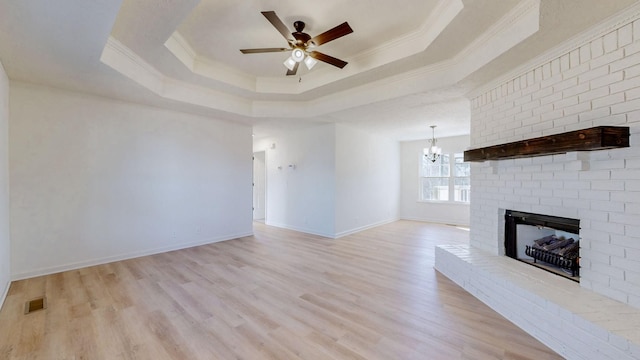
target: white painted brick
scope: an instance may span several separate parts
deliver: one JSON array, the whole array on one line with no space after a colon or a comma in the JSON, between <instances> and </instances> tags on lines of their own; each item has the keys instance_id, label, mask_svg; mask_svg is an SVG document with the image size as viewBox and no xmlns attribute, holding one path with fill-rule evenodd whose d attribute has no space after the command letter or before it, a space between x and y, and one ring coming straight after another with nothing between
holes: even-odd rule
<instances>
[{"instance_id":1,"label":"white painted brick","mask_svg":"<svg viewBox=\"0 0 640 360\"><path fill-rule=\"evenodd\" d=\"M543 78L542 69L543 68L539 67L535 69L534 70L534 82L535 82L539 83Z\"/></svg>"},{"instance_id":2,"label":"white painted brick","mask_svg":"<svg viewBox=\"0 0 640 360\"><path fill-rule=\"evenodd\" d=\"M569 88L568 88L563 91L563 97L568 97L576 95L582 94L589 91L590 89L590 84L588 83L583 83Z\"/></svg>"},{"instance_id":3,"label":"white painted brick","mask_svg":"<svg viewBox=\"0 0 640 360\"><path fill-rule=\"evenodd\" d=\"M607 180L611 178L611 171L607 170L597 170L599 171L595 171L581 172L579 176L581 180ZM593 166L593 163L590 165Z\"/></svg>"},{"instance_id":4,"label":"white painted brick","mask_svg":"<svg viewBox=\"0 0 640 360\"><path fill-rule=\"evenodd\" d=\"M599 88L585 92L579 95L579 101L582 102L588 101L599 98L609 95L609 87L599 87Z\"/></svg>"},{"instance_id":5,"label":"white painted brick","mask_svg":"<svg viewBox=\"0 0 640 360\"><path fill-rule=\"evenodd\" d=\"M591 49L591 54L592 58L596 58L602 56L604 53L604 47L603 40L602 38L598 38L594 40L593 40L590 45Z\"/></svg>"},{"instance_id":6,"label":"white painted brick","mask_svg":"<svg viewBox=\"0 0 640 360\"><path fill-rule=\"evenodd\" d=\"M578 78L579 83L589 82L590 81L597 78L608 75L610 73L608 64L605 66L601 66L594 69L592 69L579 75Z\"/></svg>"},{"instance_id":7,"label":"white painted brick","mask_svg":"<svg viewBox=\"0 0 640 360\"><path fill-rule=\"evenodd\" d=\"M640 203L640 192L624 191L626 192L612 192L611 196L611 200L614 201L620 201L634 203ZM615 180L618 181L620 180Z\"/></svg>"},{"instance_id":8,"label":"white painted brick","mask_svg":"<svg viewBox=\"0 0 640 360\"><path fill-rule=\"evenodd\" d=\"M612 115L592 120L592 126L608 126L623 125L627 123L626 117L627 118L626 114L620 114L616 115ZM634 146L633 141L636 139L631 138L630 142L631 142L630 146ZM608 156L611 156L611 151L604 150L602 151L606 151ZM621 149L617 151L622 151Z\"/></svg>"},{"instance_id":9,"label":"white painted brick","mask_svg":"<svg viewBox=\"0 0 640 360\"><path fill-rule=\"evenodd\" d=\"M580 208L587 207L589 206L589 200L585 199L563 199L562 201L562 205L566 208L576 209L575 211Z\"/></svg>"},{"instance_id":10,"label":"white painted brick","mask_svg":"<svg viewBox=\"0 0 640 360\"><path fill-rule=\"evenodd\" d=\"M599 57L595 59L593 59L590 63L591 69L595 69L601 66L607 66L612 62L619 59L623 58L625 52L621 49L615 51Z\"/></svg>"},{"instance_id":11,"label":"white painted brick","mask_svg":"<svg viewBox=\"0 0 640 360\"><path fill-rule=\"evenodd\" d=\"M593 109L595 109L603 107L607 107L612 105L621 103L625 101L625 94L623 93L617 93L608 96L592 100Z\"/></svg>"},{"instance_id":12,"label":"white painted brick","mask_svg":"<svg viewBox=\"0 0 640 360\"><path fill-rule=\"evenodd\" d=\"M610 72L614 72L628 68L636 65L640 63L640 53L636 53L636 54L630 56L626 56L623 58L613 62L609 64L610 68Z\"/></svg>"},{"instance_id":13,"label":"white painted brick","mask_svg":"<svg viewBox=\"0 0 640 360\"><path fill-rule=\"evenodd\" d=\"M632 179L634 180L629 180L625 181L625 190L628 191L640 191L640 179Z\"/></svg>"},{"instance_id":14,"label":"white painted brick","mask_svg":"<svg viewBox=\"0 0 640 360\"><path fill-rule=\"evenodd\" d=\"M576 77L590 70L590 65L589 63L585 63L583 64L577 65L573 67L569 70L563 72L563 79L568 79Z\"/></svg>"},{"instance_id":15,"label":"white painted brick","mask_svg":"<svg viewBox=\"0 0 640 360\"><path fill-rule=\"evenodd\" d=\"M632 225L626 225L625 228L625 235L631 237L633 237L640 240L640 226Z\"/></svg>"},{"instance_id":16,"label":"white painted brick","mask_svg":"<svg viewBox=\"0 0 640 360\"><path fill-rule=\"evenodd\" d=\"M532 97L530 94L528 95L521 96L513 101L513 105L516 106L521 106L521 105L532 101Z\"/></svg>"},{"instance_id":17,"label":"white painted brick","mask_svg":"<svg viewBox=\"0 0 640 360\"><path fill-rule=\"evenodd\" d=\"M585 122L596 119L609 116L611 113L611 109L608 107L604 108L601 108L594 110L582 113L579 115L580 121L584 123Z\"/></svg>"},{"instance_id":18,"label":"white painted brick","mask_svg":"<svg viewBox=\"0 0 640 360\"><path fill-rule=\"evenodd\" d=\"M594 189L596 190L581 190L579 193L580 198L584 199L593 200L599 200L606 201L610 200L610 192L606 190L600 190ZM606 215L607 219L608 221L608 215L607 217Z\"/></svg>"},{"instance_id":19,"label":"white painted brick","mask_svg":"<svg viewBox=\"0 0 640 360\"><path fill-rule=\"evenodd\" d=\"M607 34L605 35L603 39L604 49L605 53L609 53L614 51L618 49L618 38L617 33L618 32L614 31Z\"/></svg>"},{"instance_id":20,"label":"white painted brick","mask_svg":"<svg viewBox=\"0 0 640 360\"><path fill-rule=\"evenodd\" d=\"M542 97L540 100L541 105L544 105L558 101L559 101L563 98L561 92L557 92L547 96Z\"/></svg>"},{"instance_id":21,"label":"white painted brick","mask_svg":"<svg viewBox=\"0 0 640 360\"><path fill-rule=\"evenodd\" d=\"M629 44L633 41L633 25L630 23L618 29L618 47L623 47Z\"/></svg>"},{"instance_id":22,"label":"white painted brick","mask_svg":"<svg viewBox=\"0 0 640 360\"><path fill-rule=\"evenodd\" d=\"M548 122L548 121L557 119L561 118L564 114L563 110L562 109L558 109L553 111L547 112L540 115L540 120L543 122ZM553 128L553 123L551 125Z\"/></svg>"},{"instance_id":23,"label":"white painted brick","mask_svg":"<svg viewBox=\"0 0 640 360\"><path fill-rule=\"evenodd\" d=\"M576 77L572 77L567 79L553 85L553 91L555 92L559 92L566 89L573 87L575 87L578 83L578 78Z\"/></svg>"},{"instance_id":24,"label":"white painted brick","mask_svg":"<svg viewBox=\"0 0 640 360\"><path fill-rule=\"evenodd\" d=\"M553 105L552 103L541 106L539 106L533 109L533 116L535 116L548 112L553 111Z\"/></svg>"},{"instance_id":25,"label":"white painted brick","mask_svg":"<svg viewBox=\"0 0 640 360\"><path fill-rule=\"evenodd\" d=\"M565 98L561 100L554 103L554 108L557 109L561 109L578 104L578 96L570 96L572 97Z\"/></svg>"},{"instance_id":26,"label":"white painted brick","mask_svg":"<svg viewBox=\"0 0 640 360\"><path fill-rule=\"evenodd\" d=\"M620 169L624 169L626 165L624 159L618 159L614 160L608 159L605 161L592 161L590 165L590 169L595 170L603 170ZM612 172L610 172L608 178L613 180Z\"/></svg>"},{"instance_id":27,"label":"white painted brick","mask_svg":"<svg viewBox=\"0 0 640 360\"><path fill-rule=\"evenodd\" d=\"M579 49L575 49L569 53L570 65L571 68L573 68L580 65L580 56Z\"/></svg>"},{"instance_id":28,"label":"white painted brick","mask_svg":"<svg viewBox=\"0 0 640 360\"><path fill-rule=\"evenodd\" d=\"M564 185L562 186L566 189L579 190L577 189L568 187L567 184L576 181L578 181L579 177L579 173L575 171L564 171L560 172L555 172L554 175L554 180L564 180Z\"/></svg>"},{"instance_id":29,"label":"white painted brick","mask_svg":"<svg viewBox=\"0 0 640 360\"><path fill-rule=\"evenodd\" d=\"M475 168L472 181L476 190L472 196L472 242L492 252L500 249L498 216L485 216L501 208L517 208L524 211L539 210L543 213L581 218L583 245L604 246L612 252L624 248L625 254L638 255L635 251L640 251L640 237L619 234L620 230L637 232L635 218L640 218L640 199L633 195L640 193L640 105L634 101L640 100L640 61L635 59L636 50L640 54L640 41L629 43L628 34L636 32L636 25L614 29L616 45L608 42L605 55L601 38L502 84L474 101L478 110L472 112L472 144L490 145L602 124L610 125L627 124L632 128L631 148L591 152L579 159L560 156L532 158L530 165L516 165L512 162L495 161L492 166L482 166L479 175ZM610 274L598 272L603 263L610 261L606 252L591 250L582 253L595 259L583 258L583 286L619 300L640 303L640 296L633 295L640 287L628 288L623 279L615 280L618 273ZM610 247L600 241L618 241ZM515 315L518 310L512 306L508 311ZM568 84L563 81L575 78L577 82ZM525 325L530 326L531 318L526 316ZM577 103L572 104L570 98L578 96ZM488 299L500 304L504 299ZM616 348L624 348L625 344L621 341ZM559 82L561 69L565 80ZM503 288L495 294L507 294ZM540 166L536 169L526 169L531 165ZM563 110L563 116L552 112ZM519 181L519 187L510 188L505 184L516 186ZM612 40L614 35L608 35L607 42ZM638 244L634 249L629 244Z\"/></svg>"},{"instance_id":30,"label":"white painted brick","mask_svg":"<svg viewBox=\"0 0 640 360\"><path fill-rule=\"evenodd\" d=\"M545 63L547 64L543 64L541 70L542 68L542 79L549 79L552 75L551 67L551 63Z\"/></svg>"},{"instance_id":31,"label":"white painted brick","mask_svg":"<svg viewBox=\"0 0 640 360\"><path fill-rule=\"evenodd\" d=\"M542 98L553 94L553 88L549 86L550 87L545 87L541 85L541 89L531 94L532 101L533 100L537 100ZM551 78L554 79L556 78Z\"/></svg>"},{"instance_id":32,"label":"white painted brick","mask_svg":"<svg viewBox=\"0 0 640 360\"><path fill-rule=\"evenodd\" d=\"M532 175L532 179L535 180L549 180L553 179L553 173L551 172L537 172Z\"/></svg>"},{"instance_id":33,"label":"white painted brick","mask_svg":"<svg viewBox=\"0 0 640 360\"><path fill-rule=\"evenodd\" d=\"M575 105L564 108L564 115L566 116L590 111L592 106L590 102L582 102L584 103L579 103ZM579 120L578 116L575 116L575 120L565 123L565 125L568 124L573 123L577 123ZM561 126L565 126L563 125L559 125L562 123L555 122L555 124Z\"/></svg>"},{"instance_id":34,"label":"white painted brick","mask_svg":"<svg viewBox=\"0 0 640 360\"><path fill-rule=\"evenodd\" d=\"M591 229L593 230L605 232L609 234L609 236L616 235L625 235L625 229L623 225L611 222L607 222L591 221ZM624 255L624 248L612 245L606 242L592 242L592 250L598 251L612 255L623 257Z\"/></svg>"},{"instance_id":35,"label":"white painted brick","mask_svg":"<svg viewBox=\"0 0 640 360\"><path fill-rule=\"evenodd\" d=\"M620 279L624 279L624 272L622 269L616 268L609 266L610 264L606 263L592 262L591 266L591 270L610 277L611 278ZM619 293L615 296L623 295ZM603 292L598 291L602 294Z\"/></svg>"},{"instance_id":36,"label":"white painted brick","mask_svg":"<svg viewBox=\"0 0 640 360\"><path fill-rule=\"evenodd\" d=\"M565 54L560 57L560 71L563 72L564 72L570 69L570 59L569 54Z\"/></svg>"},{"instance_id":37,"label":"white painted brick","mask_svg":"<svg viewBox=\"0 0 640 360\"><path fill-rule=\"evenodd\" d=\"M620 170L616 170L611 172L611 179L636 180L640 181L640 169L632 169L626 168L627 164L624 160L621 159L617 160L611 160L617 164L623 164Z\"/></svg>"},{"instance_id":38,"label":"white painted brick","mask_svg":"<svg viewBox=\"0 0 640 360\"><path fill-rule=\"evenodd\" d=\"M631 100L635 99L640 98L640 87L636 88L634 88L629 90L624 93L626 101L627 100Z\"/></svg>"},{"instance_id":39,"label":"white painted brick","mask_svg":"<svg viewBox=\"0 0 640 360\"><path fill-rule=\"evenodd\" d=\"M620 71L613 73L600 77L594 79L589 82L592 90L600 87L609 86L614 86L610 84L623 81L624 73ZM617 92L613 88L609 90L612 93ZM621 89L620 92L627 89ZM633 81L632 79L628 81Z\"/></svg>"},{"instance_id":40,"label":"white painted brick","mask_svg":"<svg viewBox=\"0 0 640 360\"><path fill-rule=\"evenodd\" d=\"M589 45L584 45L586 46L582 46L579 48L580 56L580 61L581 63L585 63L589 61L591 58L591 46Z\"/></svg>"},{"instance_id":41,"label":"white painted brick","mask_svg":"<svg viewBox=\"0 0 640 360\"><path fill-rule=\"evenodd\" d=\"M624 212L625 210L625 204L624 202L616 201L592 201L591 204L591 209L594 210L614 212Z\"/></svg>"},{"instance_id":42,"label":"white painted brick","mask_svg":"<svg viewBox=\"0 0 640 360\"><path fill-rule=\"evenodd\" d=\"M532 111L540 107L540 101L538 100L534 100L527 103L522 104L522 109L523 111L530 110Z\"/></svg>"},{"instance_id":43,"label":"white painted brick","mask_svg":"<svg viewBox=\"0 0 640 360\"><path fill-rule=\"evenodd\" d=\"M605 221L609 221L609 212L597 211L592 210L588 209L579 209L579 217L581 220L588 220ZM580 192L580 193L582 197L582 192ZM604 200L608 200L608 197L607 199Z\"/></svg>"},{"instance_id":44,"label":"white painted brick","mask_svg":"<svg viewBox=\"0 0 640 360\"><path fill-rule=\"evenodd\" d=\"M613 114L617 114L626 113L631 111L640 110L640 99L637 99L629 101L619 104L613 105L611 108L611 113Z\"/></svg>"},{"instance_id":45,"label":"white painted brick","mask_svg":"<svg viewBox=\"0 0 640 360\"><path fill-rule=\"evenodd\" d=\"M631 89L640 87L640 77L633 77L635 78L626 79L622 81L614 82L611 83L610 88L610 92L613 93L622 92Z\"/></svg>"},{"instance_id":46,"label":"white painted brick","mask_svg":"<svg viewBox=\"0 0 640 360\"><path fill-rule=\"evenodd\" d=\"M610 257L611 259L611 255L590 249L585 248L581 248L580 253L581 257L587 258L591 260L589 261L594 261L599 263L610 264L611 262Z\"/></svg>"},{"instance_id":47,"label":"white painted brick","mask_svg":"<svg viewBox=\"0 0 640 360\"><path fill-rule=\"evenodd\" d=\"M531 94L541 89L541 87L540 83L535 83L528 86L528 87L522 90L522 95L526 95Z\"/></svg>"},{"instance_id":48,"label":"white painted brick","mask_svg":"<svg viewBox=\"0 0 640 360\"><path fill-rule=\"evenodd\" d=\"M625 52L625 54L626 56L634 54L640 52L640 42L635 42L625 46L624 50Z\"/></svg>"}]
</instances>

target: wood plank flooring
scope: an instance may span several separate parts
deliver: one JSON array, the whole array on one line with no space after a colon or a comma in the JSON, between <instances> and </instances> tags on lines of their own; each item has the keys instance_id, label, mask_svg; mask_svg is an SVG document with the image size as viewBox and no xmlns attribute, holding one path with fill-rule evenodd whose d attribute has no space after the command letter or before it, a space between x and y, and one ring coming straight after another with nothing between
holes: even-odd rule
<instances>
[{"instance_id":1,"label":"wood plank flooring","mask_svg":"<svg viewBox=\"0 0 640 360\"><path fill-rule=\"evenodd\" d=\"M255 224L255 236L14 282L0 314L0 359L356 359L562 359L553 352L490 309L433 269L435 244L468 242L468 233L455 227L408 221L399 221L336 240ZM48 309L24 315L24 302L43 295L47 295Z\"/></svg>"}]
</instances>

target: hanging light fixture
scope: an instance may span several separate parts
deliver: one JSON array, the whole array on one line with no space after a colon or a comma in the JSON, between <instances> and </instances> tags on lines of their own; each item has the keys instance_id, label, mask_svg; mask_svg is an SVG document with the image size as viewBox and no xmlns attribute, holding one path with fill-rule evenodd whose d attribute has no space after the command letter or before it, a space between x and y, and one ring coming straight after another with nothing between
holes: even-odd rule
<instances>
[{"instance_id":1,"label":"hanging light fixture","mask_svg":"<svg viewBox=\"0 0 640 360\"><path fill-rule=\"evenodd\" d=\"M300 48L294 48L292 52L291 57L294 61L299 63L299 62L303 61L303 60L305 56L305 52Z\"/></svg>"},{"instance_id":2,"label":"hanging light fixture","mask_svg":"<svg viewBox=\"0 0 640 360\"><path fill-rule=\"evenodd\" d=\"M296 63L291 57L288 57L283 63L285 67L291 71L293 71L294 67L295 67Z\"/></svg>"},{"instance_id":3,"label":"hanging light fixture","mask_svg":"<svg viewBox=\"0 0 640 360\"><path fill-rule=\"evenodd\" d=\"M432 131L432 139L429 140L430 144L430 146L429 147L424 149L424 157L432 162L435 162L441 156L442 150L442 149L437 146L436 146L435 129L436 125L431 125Z\"/></svg>"},{"instance_id":4,"label":"hanging light fixture","mask_svg":"<svg viewBox=\"0 0 640 360\"><path fill-rule=\"evenodd\" d=\"M316 60L310 56L307 55L303 49L299 48L294 48L291 54L291 56L286 59L283 64L290 70L293 71L297 63L304 62L307 68L310 70L317 64Z\"/></svg>"},{"instance_id":5,"label":"hanging light fixture","mask_svg":"<svg viewBox=\"0 0 640 360\"><path fill-rule=\"evenodd\" d=\"M304 62L308 69L311 70L317 63L317 61L313 58L311 56L307 56L304 60Z\"/></svg>"}]
</instances>

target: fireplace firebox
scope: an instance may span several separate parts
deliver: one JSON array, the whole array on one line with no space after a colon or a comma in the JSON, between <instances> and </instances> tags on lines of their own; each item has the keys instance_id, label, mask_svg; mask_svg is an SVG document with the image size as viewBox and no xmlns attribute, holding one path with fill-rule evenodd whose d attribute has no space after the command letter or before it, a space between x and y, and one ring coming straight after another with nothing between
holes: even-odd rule
<instances>
[{"instance_id":1,"label":"fireplace firebox","mask_svg":"<svg viewBox=\"0 0 640 360\"><path fill-rule=\"evenodd\" d=\"M576 219L537 214L511 210L505 210L505 255L510 257L572 280L579 283L579 247L579 237L580 221Z\"/></svg>"}]
</instances>

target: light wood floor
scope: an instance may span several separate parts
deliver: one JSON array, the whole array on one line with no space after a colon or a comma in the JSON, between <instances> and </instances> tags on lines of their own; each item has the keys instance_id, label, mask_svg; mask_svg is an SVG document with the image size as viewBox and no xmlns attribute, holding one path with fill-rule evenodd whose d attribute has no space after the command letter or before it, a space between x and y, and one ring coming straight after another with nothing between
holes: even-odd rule
<instances>
[{"instance_id":1,"label":"light wood floor","mask_svg":"<svg viewBox=\"0 0 640 360\"><path fill-rule=\"evenodd\" d=\"M433 269L434 244L468 242L468 233L455 227L407 221L401 221L335 240L255 224L255 236L14 282L0 314L0 359L355 359L561 359L557 355L490 309ZM23 315L24 302L42 295L47 295L48 309Z\"/></svg>"}]
</instances>

